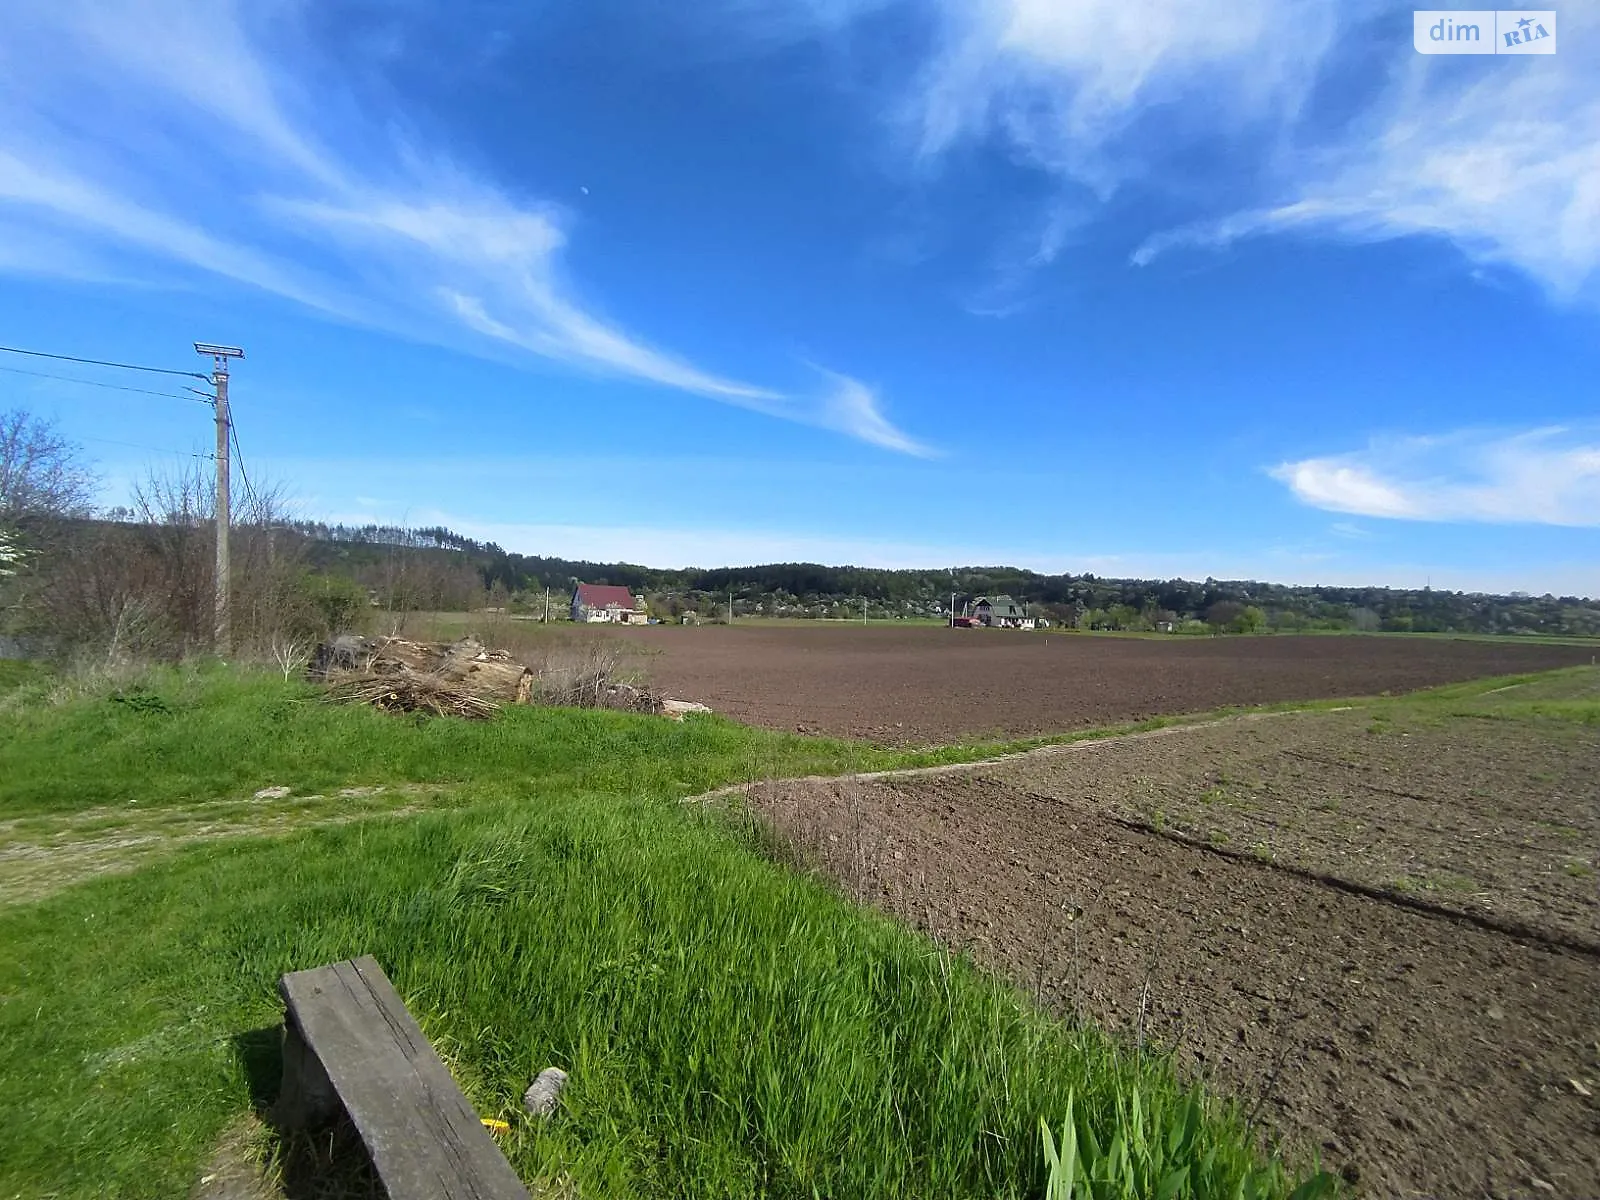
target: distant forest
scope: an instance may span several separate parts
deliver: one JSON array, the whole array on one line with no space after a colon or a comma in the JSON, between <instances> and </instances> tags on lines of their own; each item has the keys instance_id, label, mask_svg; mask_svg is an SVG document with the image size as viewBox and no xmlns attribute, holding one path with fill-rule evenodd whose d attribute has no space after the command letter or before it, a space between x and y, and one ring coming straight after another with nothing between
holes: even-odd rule
<instances>
[{"instance_id":1,"label":"distant forest","mask_svg":"<svg viewBox=\"0 0 1600 1200\"><path fill-rule=\"evenodd\" d=\"M564 611L575 582L621 584L646 597L652 615L665 619L726 619L731 599L733 615L814 618L860 617L926 619L947 616L953 592L958 610L979 595L1006 594L1027 605L1029 613L1069 627L1114 630L1170 629L1182 633L1338 630L1600 636L1600 603L1586 598L1370 587L1293 586L1252 581L1108 579L1090 575L1049 575L1007 566L890 570L798 563L678 570L517 554L441 528L355 527L301 521L291 527L306 540L307 559L318 570L352 579L373 591L387 608L463 609L490 606L542 615L548 590L553 615Z\"/></svg>"}]
</instances>

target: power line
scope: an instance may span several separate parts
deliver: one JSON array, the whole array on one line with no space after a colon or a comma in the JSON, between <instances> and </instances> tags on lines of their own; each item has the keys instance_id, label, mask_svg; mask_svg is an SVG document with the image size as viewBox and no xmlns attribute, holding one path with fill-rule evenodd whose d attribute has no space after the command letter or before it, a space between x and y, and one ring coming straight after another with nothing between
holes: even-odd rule
<instances>
[{"instance_id":1,"label":"power line","mask_svg":"<svg viewBox=\"0 0 1600 1200\"><path fill-rule=\"evenodd\" d=\"M252 506L259 507L259 500L248 477L241 448L237 437L236 422L230 419L229 426L229 435L232 442L234 454L238 460L241 477Z\"/></svg>"},{"instance_id":2,"label":"power line","mask_svg":"<svg viewBox=\"0 0 1600 1200\"><path fill-rule=\"evenodd\" d=\"M212 459L212 455L193 452L180 451L168 448L157 447L90 436L84 436L81 440L143 450L155 453L168 453L202 459Z\"/></svg>"},{"instance_id":3,"label":"power line","mask_svg":"<svg viewBox=\"0 0 1600 1200\"><path fill-rule=\"evenodd\" d=\"M211 402L198 396L187 396L176 393L169 393L73 377L0 366L0 371L39 378L50 379L126 392L206 403Z\"/></svg>"},{"instance_id":4,"label":"power line","mask_svg":"<svg viewBox=\"0 0 1600 1200\"><path fill-rule=\"evenodd\" d=\"M195 372L188 372L177 370L78 357L4 346L0 346L0 352L5 352L106 367L186 377L198 378L210 383L210 376Z\"/></svg>"}]
</instances>

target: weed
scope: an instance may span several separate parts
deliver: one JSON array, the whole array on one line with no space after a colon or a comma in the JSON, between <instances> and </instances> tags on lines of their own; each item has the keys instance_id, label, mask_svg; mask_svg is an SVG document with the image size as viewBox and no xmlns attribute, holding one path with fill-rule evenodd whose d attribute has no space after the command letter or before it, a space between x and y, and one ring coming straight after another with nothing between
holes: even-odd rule
<instances>
[{"instance_id":1,"label":"weed","mask_svg":"<svg viewBox=\"0 0 1600 1200\"><path fill-rule=\"evenodd\" d=\"M1108 1140L1098 1134L1069 1095L1058 1138L1047 1120L1040 1118L1039 1129L1047 1176L1044 1200L1167 1200L1224 1195L1255 1197L1289 1192L1280 1168L1270 1166L1225 1180L1215 1177L1215 1160L1198 1152L1205 1114L1201 1096L1193 1092L1168 1110L1163 1121L1142 1103L1136 1087L1117 1099L1115 1132ZM1289 1194L1291 1200L1314 1200L1339 1194L1337 1179L1317 1172Z\"/></svg>"},{"instance_id":2,"label":"weed","mask_svg":"<svg viewBox=\"0 0 1600 1200\"><path fill-rule=\"evenodd\" d=\"M108 698L113 703L124 705L129 711L149 715L170 715L173 709L160 696L146 690L140 686L136 685L125 690L119 689Z\"/></svg>"}]
</instances>

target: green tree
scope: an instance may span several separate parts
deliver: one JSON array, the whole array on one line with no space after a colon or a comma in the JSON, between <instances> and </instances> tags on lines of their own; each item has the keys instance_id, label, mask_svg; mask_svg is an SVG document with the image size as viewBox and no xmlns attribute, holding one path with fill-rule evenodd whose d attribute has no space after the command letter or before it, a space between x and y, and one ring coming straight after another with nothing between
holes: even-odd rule
<instances>
[{"instance_id":1,"label":"green tree","mask_svg":"<svg viewBox=\"0 0 1600 1200\"><path fill-rule=\"evenodd\" d=\"M1132 630L1141 627L1141 620L1139 611L1130 604L1114 604L1108 611L1108 619L1113 628L1120 630Z\"/></svg>"},{"instance_id":2,"label":"green tree","mask_svg":"<svg viewBox=\"0 0 1600 1200\"><path fill-rule=\"evenodd\" d=\"M1243 607L1241 612L1229 622L1227 627L1231 632L1241 634L1254 634L1263 631L1266 626L1266 616L1262 609L1253 605Z\"/></svg>"},{"instance_id":3,"label":"green tree","mask_svg":"<svg viewBox=\"0 0 1600 1200\"><path fill-rule=\"evenodd\" d=\"M312 630L317 636L327 636L364 627L370 608L370 600L367 590L348 577L308 573L301 577L300 591L309 613Z\"/></svg>"},{"instance_id":4,"label":"green tree","mask_svg":"<svg viewBox=\"0 0 1600 1200\"><path fill-rule=\"evenodd\" d=\"M1220 633L1229 629L1233 623L1241 618L1246 607L1238 601L1228 600L1218 600L1209 605L1206 610L1204 619L1211 627L1214 633Z\"/></svg>"}]
</instances>

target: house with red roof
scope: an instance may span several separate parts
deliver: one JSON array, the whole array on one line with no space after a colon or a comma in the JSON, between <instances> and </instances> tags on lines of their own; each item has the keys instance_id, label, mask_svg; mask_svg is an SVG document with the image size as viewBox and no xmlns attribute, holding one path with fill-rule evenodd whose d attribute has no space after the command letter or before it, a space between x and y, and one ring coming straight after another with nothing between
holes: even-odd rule
<instances>
[{"instance_id":1,"label":"house with red roof","mask_svg":"<svg viewBox=\"0 0 1600 1200\"><path fill-rule=\"evenodd\" d=\"M592 623L646 623L648 619L643 599L634 597L626 586L579 583L573 597L571 611L571 620Z\"/></svg>"}]
</instances>

